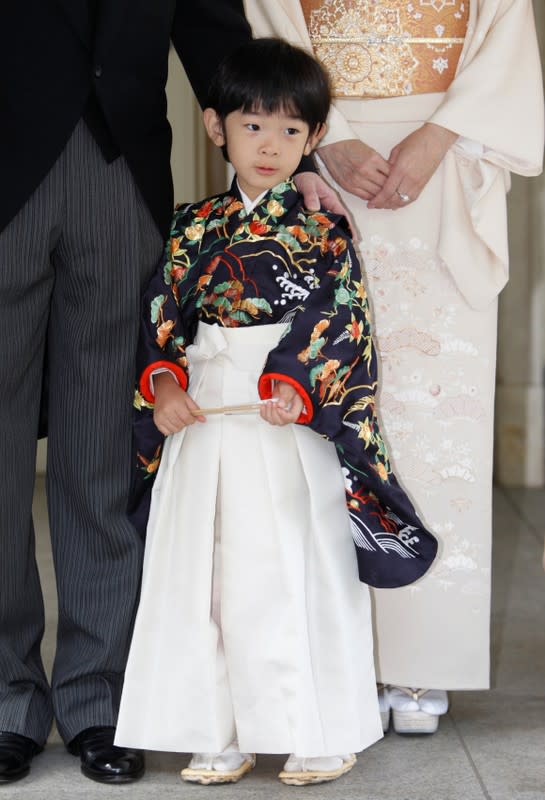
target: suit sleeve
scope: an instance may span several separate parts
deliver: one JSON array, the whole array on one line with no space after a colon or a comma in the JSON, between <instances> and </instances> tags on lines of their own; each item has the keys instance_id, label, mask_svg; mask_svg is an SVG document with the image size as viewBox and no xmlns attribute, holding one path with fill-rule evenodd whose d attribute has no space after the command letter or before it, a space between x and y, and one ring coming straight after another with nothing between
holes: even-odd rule
<instances>
[{"instance_id":1,"label":"suit sleeve","mask_svg":"<svg viewBox=\"0 0 545 800\"><path fill-rule=\"evenodd\" d=\"M184 0L178 0L171 33L171 38L189 79L201 107L205 106L211 78L217 67L228 54L252 38L250 27L246 19L242 0L203 0L189 3Z\"/></svg>"}]
</instances>

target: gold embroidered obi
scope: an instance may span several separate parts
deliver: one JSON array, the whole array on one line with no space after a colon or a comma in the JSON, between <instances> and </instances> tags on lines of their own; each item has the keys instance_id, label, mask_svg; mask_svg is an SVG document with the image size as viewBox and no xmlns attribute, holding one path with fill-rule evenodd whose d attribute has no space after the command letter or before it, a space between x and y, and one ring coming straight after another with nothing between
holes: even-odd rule
<instances>
[{"instance_id":1,"label":"gold embroidered obi","mask_svg":"<svg viewBox=\"0 0 545 800\"><path fill-rule=\"evenodd\" d=\"M463 45L468 23L470 0L300 0L315 55L327 69L330 75L334 95L344 97L388 97L445 91L453 80Z\"/></svg>"}]
</instances>

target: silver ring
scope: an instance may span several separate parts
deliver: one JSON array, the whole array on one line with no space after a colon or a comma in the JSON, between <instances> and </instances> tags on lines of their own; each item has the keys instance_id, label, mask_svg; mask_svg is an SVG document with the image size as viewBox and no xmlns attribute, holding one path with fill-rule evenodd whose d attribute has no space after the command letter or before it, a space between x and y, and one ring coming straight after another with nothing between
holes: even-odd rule
<instances>
[{"instance_id":1,"label":"silver ring","mask_svg":"<svg viewBox=\"0 0 545 800\"><path fill-rule=\"evenodd\" d=\"M411 199L409 195L398 190L396 190L396 192L403 203L408 203Z\"/></svg>"}]
</instances>

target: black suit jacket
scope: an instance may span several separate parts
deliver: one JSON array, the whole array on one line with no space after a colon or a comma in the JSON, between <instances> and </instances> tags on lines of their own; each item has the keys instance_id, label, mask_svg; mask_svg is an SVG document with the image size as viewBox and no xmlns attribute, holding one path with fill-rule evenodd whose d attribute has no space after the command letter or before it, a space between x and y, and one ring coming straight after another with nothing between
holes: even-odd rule
<instances>
[{"instance_id":1,"label":"black suit jacket","mask_svg":"<svg viewBox=\"0 0 545 800\"><path fill-rule=\"evenodd\" d=\"M169 44L172 39L201 105L205 101L209 79L218 62L233 48L250 38L250 30L244 16L242 0L99 0L96 19L91 13L92 0L18 0L3 4L0 22L0 231L6 226L52 167L86 108L93 89L116 146L123 154L162 234L166 237L172 213L173 199L170 165L171 133L167 120L165 89Z\"/></svg>"}]
</instances>

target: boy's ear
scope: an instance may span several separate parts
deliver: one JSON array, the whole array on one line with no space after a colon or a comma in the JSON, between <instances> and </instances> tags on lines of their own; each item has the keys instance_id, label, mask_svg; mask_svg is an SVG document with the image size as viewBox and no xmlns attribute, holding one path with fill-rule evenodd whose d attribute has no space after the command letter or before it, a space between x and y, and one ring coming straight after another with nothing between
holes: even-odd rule
<instances>
[{"instance_id":1,"label":"boy's ear","mask_svg":"<svg viewBox=\"0 0 545 800\"><path fill-rule=\"evenodd\" d=\"M223 125L221 119L215 110L211 108L206 108L203 112L203 120L205 128L210 139L216 146L221 147L225 144L225 138Z\"/></svg>"},{"instance_id":2,"label":"boy's ear","mask_svg":"<svg viewBox=\"0 0 545 800\"><path fill-rule=\"evenodd\" d=\"M308 155L315 149L322 138L326 134L327 127L325 123L321 123L315 130L311 135L310 133L304 150L304 155Z\"/></svg>"}]
</instances>

